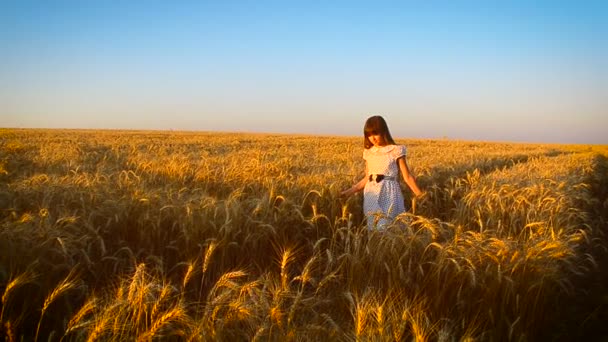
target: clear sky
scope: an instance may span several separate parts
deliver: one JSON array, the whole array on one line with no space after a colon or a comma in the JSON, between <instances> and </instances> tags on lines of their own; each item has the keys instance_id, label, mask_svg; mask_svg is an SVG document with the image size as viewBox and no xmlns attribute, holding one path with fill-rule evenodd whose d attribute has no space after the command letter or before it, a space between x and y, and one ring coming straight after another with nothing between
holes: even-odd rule
<instances>
[{"instance_id":1,"label":"clear sky","mask_svg":"<svg viewBox=\"0 0 608 342\"><path fill-rule=\"evenodd\" d=\"M0 127L107 128L236 131L360 135L365 119L372 114L384 115L394 137L467 139L474 140L608 144L608 1L314 1L55 1L5 0L0 3Z\"/></svg>"}]
</instances>

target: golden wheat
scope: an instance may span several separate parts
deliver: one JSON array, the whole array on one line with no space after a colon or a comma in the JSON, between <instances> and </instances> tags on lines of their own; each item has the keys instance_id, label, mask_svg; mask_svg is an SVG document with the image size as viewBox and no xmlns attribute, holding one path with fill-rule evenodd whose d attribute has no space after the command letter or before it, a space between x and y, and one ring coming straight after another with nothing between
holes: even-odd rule
<instances>
[{"instance_id":1,"label":"golden wheat","mask_svg":"<svg viewBox=\"0 0 608 342\"><path fill-rule=\"evenodd\" d=\"M574 300L582 291L580 284L605 270L603 222L607 222L608 152L607 147L524 144L505 144L440 140L399 140L408 146L410 166L427 195L415 200L404 185L404 197L411 211L398 217L385 232L366 231L360 195L342 200L338 191L363 177L360 138L182 132L38 130L0 130L2 137L0 165L0 216L0 287L4 287L0 320L8 340L35 339L48 339L62 331L65 339L114 340L188 339L253 340L317 340L321 339L402 340L428 340L575 339L571 332L549 330L556 322L590 327L589 309L606 287L596 280L582 305ZM47 297L25 296L25 288L33 281ZM64 293L79 290L81 306ZM38 319L37 329L26 323L22 317ZM557 301L566 298L577 311ZM83 271L77 276L68 272L77 268Z\"/></svg>"}]
</instances>

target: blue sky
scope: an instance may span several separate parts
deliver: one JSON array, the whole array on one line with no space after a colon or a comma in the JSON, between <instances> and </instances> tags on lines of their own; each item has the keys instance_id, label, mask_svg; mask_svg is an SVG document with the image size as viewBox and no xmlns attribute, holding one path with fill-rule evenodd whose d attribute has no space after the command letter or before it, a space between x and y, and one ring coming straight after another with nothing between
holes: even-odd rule
<instances>
[{"instance_id":1,"label":"blue sky","mask_svg":"<svg viewBox=\"0 0 608 342\"><path fill-rule=\"evenodd\" d=\"M24 1L0 1L0 43L2 50L0 68L0 127L19 127L164 129L218 131L236 131L360 135L366 117L378 114L385 116L394 136L399 137L477 140L608 144L608 3L600 1L508 1L490 5L491 1L274 1Z\"/></svg>"}]
</instances>

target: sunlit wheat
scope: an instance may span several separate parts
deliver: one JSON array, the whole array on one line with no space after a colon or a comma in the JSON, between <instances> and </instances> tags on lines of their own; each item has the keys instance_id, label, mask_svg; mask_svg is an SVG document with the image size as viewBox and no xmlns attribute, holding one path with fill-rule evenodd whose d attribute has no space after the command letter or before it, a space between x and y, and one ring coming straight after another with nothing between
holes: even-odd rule
<instances>
[{"instance_id":1,"label":"sunlit wheat","mask_svg":"<svg viewBox=\"0 0 608 342\"><path fill-rule=\"evenodd\" d=\"M400 341L589 340L600 316L595 310L606 292L603 284L608 236L603 230L608 218L608 148L601 146L578 146L400 139L408 148L408 161L426 195L416 199L401 181L406 206L411 207L382 232L367 231L361 194L343 199L338 193L364 177L361 138L229 133L47 130L0 130L0 238L1 340L87 340L91 341L156 340L325 340ZM581 326L581 329L555 329L561 327Z\"/></svg>"}]
</instances>

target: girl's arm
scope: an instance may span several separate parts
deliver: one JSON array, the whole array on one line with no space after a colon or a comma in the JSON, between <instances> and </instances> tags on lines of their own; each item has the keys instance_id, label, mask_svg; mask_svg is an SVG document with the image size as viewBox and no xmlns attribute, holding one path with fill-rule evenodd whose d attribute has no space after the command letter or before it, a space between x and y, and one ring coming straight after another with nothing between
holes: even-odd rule
<instances>
[{"instance_id":1,"label":"girl's arm","mask_svg":"<svg viewBox=\"0 0 608 342\"><path fill-rule=\"evenodd\" d=\"M368 178L367 171L367 167L366 165L365 175L364 177L350 188L345 190L340 193L341 196L345 196L348 197L364 189L366 182L367 184Z\"/></svg>"},{"instance_id":2,"label":"girl's arm","mask_svg":"<svg viewBox=\"0 0 608 342\"><path fill-rule=\"evenodd\" d=\"M403 178L405 182L416 196L418 196L422 195L422 192L416 182L415 178L410 172L406 161L406 157L404 156L397 159L397 162Z\"/></svg>"},{"instance_id":3,"label":"girl's arm","mask_svg":"<svg viewBox=\"0 0 608 342\"><path fill-rule=\"evenodd\" d=\"M368 176L364 177L350 188L341 192L341 196L345 196L348 197L364 189L365 185L368 180Z\"/></svg>"}]
</instances>

